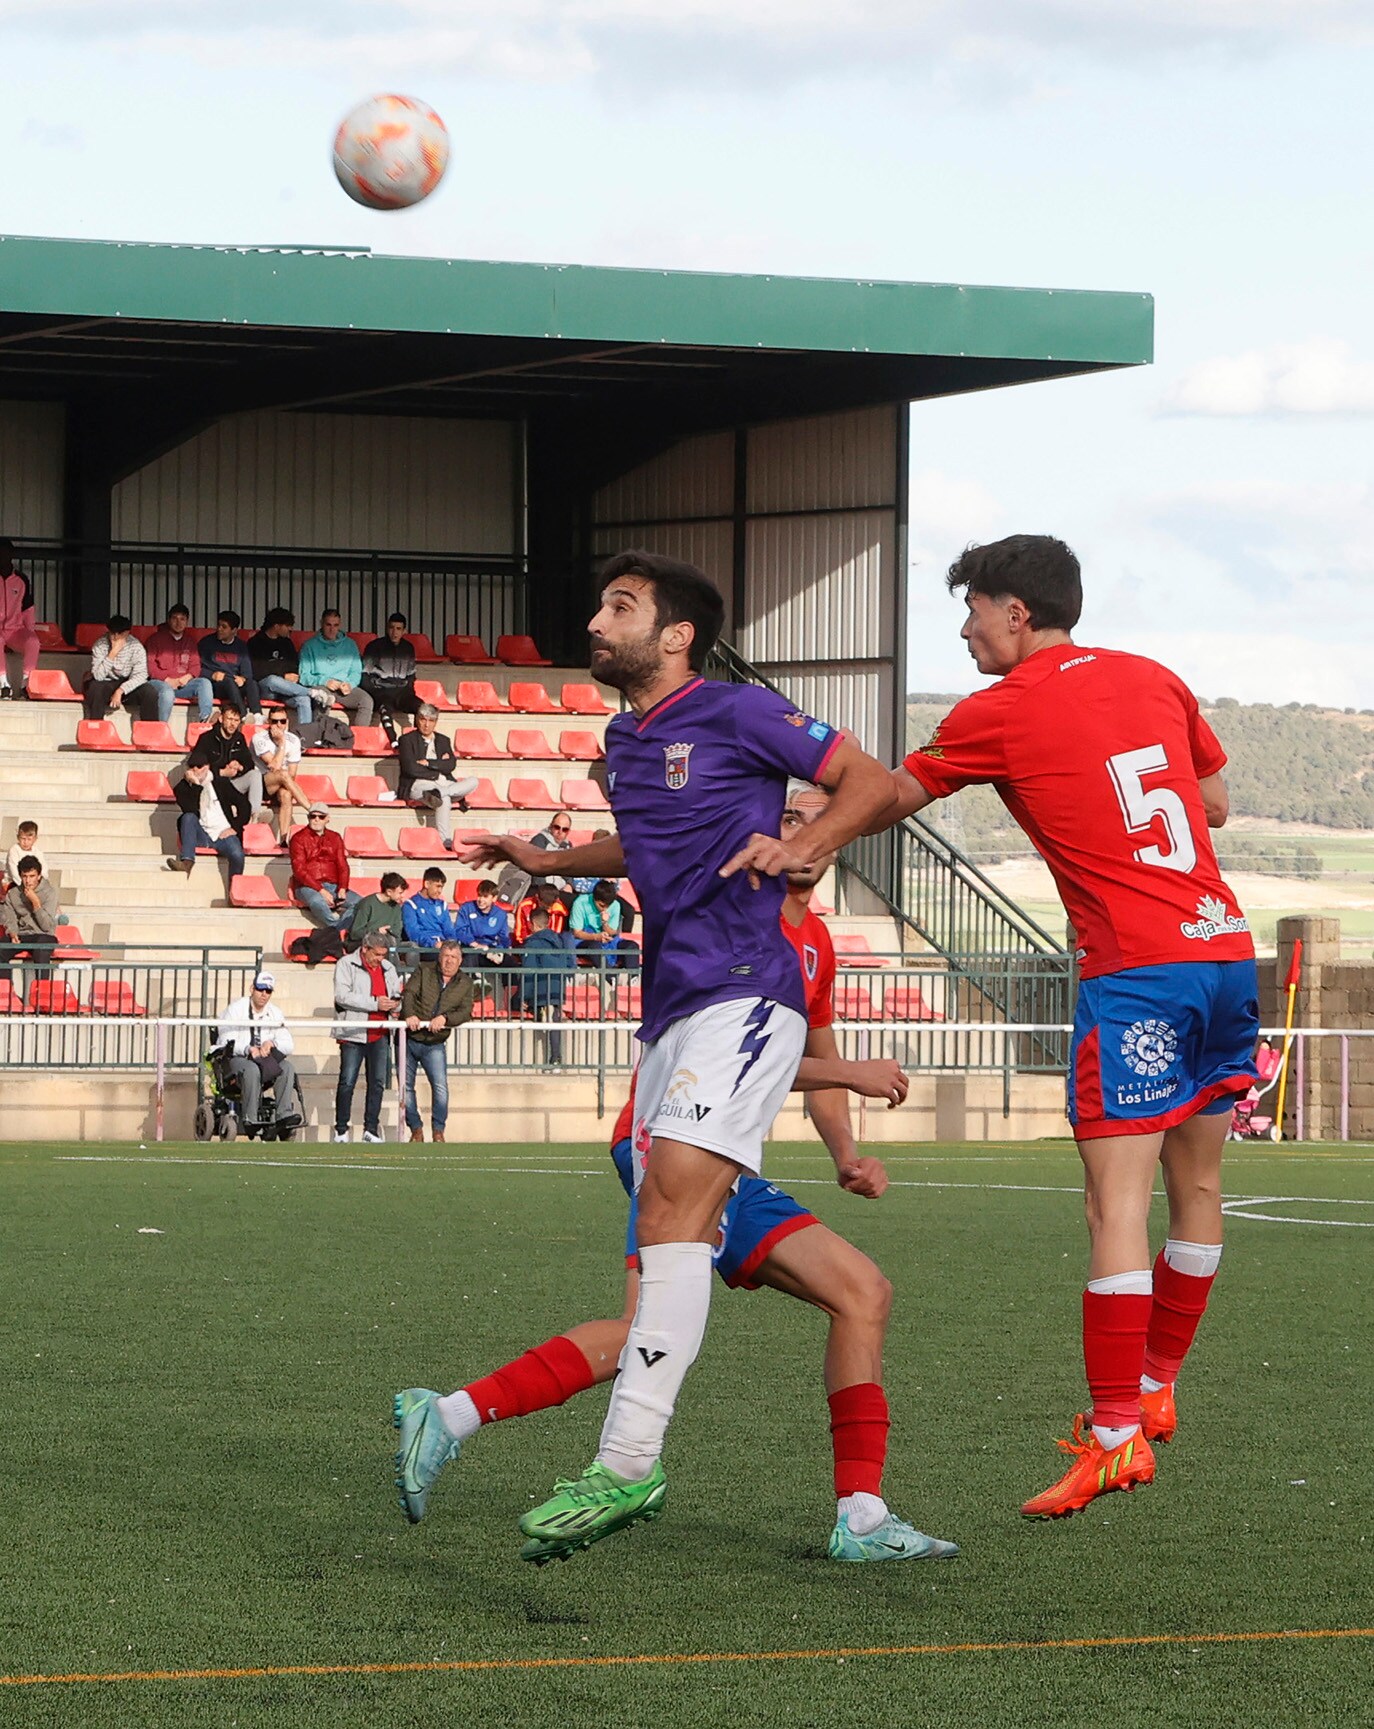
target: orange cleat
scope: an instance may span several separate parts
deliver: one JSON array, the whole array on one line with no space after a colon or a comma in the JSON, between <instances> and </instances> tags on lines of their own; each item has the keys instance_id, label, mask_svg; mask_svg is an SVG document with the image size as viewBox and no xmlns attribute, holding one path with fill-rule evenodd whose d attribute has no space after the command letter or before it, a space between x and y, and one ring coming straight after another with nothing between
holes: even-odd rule
<instances>
[{"instance_id":1,"label":"orange cleat","mask_svg":"<svg viewBox=\"0 0 1374 1729\"><path fill-rule=\"evenodd\" d=\"M1073 1464L1058 1482L1020 1507L1026 1517L1052 1518L1070 1515L1081 1510L1100 1495L1116 1490L1134 1491L1137 1486L1154 1482L1155 1459L1143 1432L1137 1431L1110 1451L1102 1447L1081 1413L1075 1417L1073 1439L1056 1443L1064 1451L1075 1456Z\"/></svg>"},{"instance_id":2,"label":"orange cleat","mask_svg":"<svg viewBox=\"0 0 1374 1729\"><path fill-rule=\"evenodd\" d=\"M1167 1443L1173 1440L1177 1430L1178 1421L1173 1384L1154 1392L1141 1392L1142 1430L1147 1441Z\"/></svg>"}]
</instances>

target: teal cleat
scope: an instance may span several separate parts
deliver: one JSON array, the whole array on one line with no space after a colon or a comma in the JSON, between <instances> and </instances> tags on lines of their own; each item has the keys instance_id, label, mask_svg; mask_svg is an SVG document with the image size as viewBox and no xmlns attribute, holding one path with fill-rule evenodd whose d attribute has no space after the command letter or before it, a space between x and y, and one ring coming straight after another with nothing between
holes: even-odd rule
<instances>
[{"instance_id":1,"label":"teal cleat","mask_svg":"<svg viewBox=\"0 0 1374 1729\"><path fill-rule=\"evenodd\" d=\"M659 1461L643 1481L628 1482L594 1461L577 1481L558 1480L553 1497L520 1518L519 1529L530 1540L521 1548L521 1558L540 1566L554 1559L562 1559L640 1521L651 1521L660 1515L666 1496L666 1479Z\"/></svg>"},{"instance_id":2,"label":"teal cleat","mask_svg":"<svg viewBox=\"0 0 1374 1729\"><path fill-rule=\"evenodd\" d=\"M393 1427L400 1432L400 1443L395 1455L396 1472L395 1481L401 1507L410 1523L419 1523L423 1518L429 1493L441 1469L459 1456L460 1444L446 1429L437 1410L438 1394L430 1389L410 1388L396 1395L393 1402Z\"/></svg>"},{"instance_id":3,"label":"teal cleat","mask_svg":"<svg viewBox=\"0 0 1374 1729\"><path fill-rule=\"evenodd\" d=\"M827 1553L830 1558L848 1562L878 1562L929 1559L949 1559L959 1554L957 1544L928 1536L890 1513L874 1530L861 1536L850 1532L845 1516L839 1517L830 1538Z\"/></svg>"}]
</instances>

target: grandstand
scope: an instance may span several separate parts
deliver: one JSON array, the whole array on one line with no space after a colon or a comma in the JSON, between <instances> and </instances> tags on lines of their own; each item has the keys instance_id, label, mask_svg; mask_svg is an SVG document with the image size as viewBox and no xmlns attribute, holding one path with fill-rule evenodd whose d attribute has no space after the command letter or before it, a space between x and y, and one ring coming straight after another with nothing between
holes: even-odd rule
<instances>
[{"instance_id":1,"label":"grandstand","mask_svg":"<svg viewBox=\"0 0 1374 1729\"><path fill-rule=\"evenodd\" d=\"M193 1001L220 1007L259 951L283 981L277 1001L290 1017L327 1019L330 977L282 958L287 933L307 922L286 900L287 860L258 838L233 906L214 859L186 879L160 871L174 829L168 782L186 745L184 708L165 731L121 717L78 727L82 644L114 609L149 627L184 599L197 634L228 604L252 627L269 605L287 605L307 630L327 603L365 640L399 607L421 651L420 679L480 781L471 826L536 830L556 803L596 827L606 812L596 768L612 694L588 688L583 628L594 561L628 543L694 559L721 581L729 616L716 676L765 679L890 758L903 741L908 403L1148 361L1152 310L1148 296L722 277L379 258L364 254L108 245L0 238L0 532L16 540L46 631L33 702L0 705L0 839L35 816L78 943L58 974L79 1011L52 1029L5 1026L4 1135L127 1136L152 1133L150 1060L128 1029L112 1044L94 1023L110 1007L194 1016ZM1057 1022L1069 974L1060 947L919 822L856 853L821 893L850 952L842 1006L860 1041L882 1020L928 1025L905 1048L925 1074L901 1120L902 1137L1047 1133L1059 1122L1058 1054L1034 1035L994 1032L1012 1022ZM458 1085L462 1133L523 1140L590 1137L628 1059L634 995L589 986L574 998L579 1018L619 1024L581 1037L564 1074L527 1074L518 1090ZM376 796L395 787L395 761L377 731L358 738L356 755L309 758L362 878L434 845L420 814ZM453 1066L528 1071L539 1056L530 1031L477 1023L459 1039ZM168 1135L185 1135L196 1090L191 1030L169 1050ZM303 1039L306 1074L333 1067L324 1027ZM940 1042L939 1021L988 1023L986 1040ZM312 1120L330 1077L308 1084ZM169 996L167 966L187 971Z\"/></svg>"}]
</instances>

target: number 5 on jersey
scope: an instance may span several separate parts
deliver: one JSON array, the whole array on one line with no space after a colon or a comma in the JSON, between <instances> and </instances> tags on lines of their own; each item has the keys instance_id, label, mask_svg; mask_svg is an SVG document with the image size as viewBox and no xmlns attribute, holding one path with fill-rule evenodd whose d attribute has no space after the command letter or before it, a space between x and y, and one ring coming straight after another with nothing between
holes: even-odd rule
<instances>
[{"instance_id":1,"label":"number 5 on jersey","mask_svg":"<svg viewBox=\"0 0 1374 1729\"><path fill-rule=\"evenodd\" d=\"M1185 806L1177 792L1167 787L1146 788L1145 777L1167 771L1169 766L1164 746L1157 744L1113 755L1106 763L1129 834L1149 833L1156 818L1162 823L1168 844L1167 850L1155 844L1137 848L1135 858L1142 863L1188 874L1197 864L1197 851Z\"/></svg>"}]
</instances>

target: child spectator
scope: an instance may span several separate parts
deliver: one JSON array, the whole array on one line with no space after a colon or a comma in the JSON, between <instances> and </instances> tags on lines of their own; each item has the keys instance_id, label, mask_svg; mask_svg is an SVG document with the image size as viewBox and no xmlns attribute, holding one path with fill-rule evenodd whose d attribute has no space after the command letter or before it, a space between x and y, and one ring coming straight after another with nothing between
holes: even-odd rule
<instances>
[{"instance_id":1,"label":"child spectator","mask_svg":"<svg viewBox=\"0 0 1374 1729\"><path fill-rule=\"evenodd\" d=\"M552 930L549 911L544 906L536 906L530 914L530 930L520 951L521 973L516 990L514 1008L538 1020L561 1021L567 985L576 968L574 939L566 932ZM546 1059L549 1066L562 1066L562 1034L555 1031L547 1034Z\"/></svg>"},{"instance_id":2,"label":"child spectator","mask_svg":"<svg viewBox=\"0 0 1374 1729\"><path fill-rule=\"evenodd\" d=\"M20 881L20 861L27 856L38 860L42 877L47 877L48 869L45 857L38 847L38 823L31 819L25 819L17 826L15 843L8 849L6 860L5 875L9 883L14 884Z\"/></svg>"},{"instance_id":3,"label":"child spectator","mask_svg":"<svg viewBox=\"0 0 1374 1729\"><path fill-rule=\"evenodd\" d=\"M575 900L569 917L568 928L584 958L593 961L602 958L607 968L637 965L639 960L639 946L621 936L621 909L614 882L604 879L598 882L590 894L581 894Z\"/></svg>"},{"instance_id":4,"label":"child spectator","mask_svg":"<svg viewBox=\"0 0 1374 1729\"><path fill-rule=\"evenodd\" d=\"M568 911L555 882L543 878L534 891L521 900L515 914L514 937L517 948L523 946L532 928L532 916L536 909L541 909L547 914L549 926L556 934L565 931Z\"/></svg>"},{"instance_id":5,"label":"child spectator","mask_svg":"<svg viewBox=\"0 0 1374 1729\"><path fill-rule=\"evenodd\" d=\"M489 965L502 965L512 944L508 911L496 900L496 883L490 879L478 882L475 899L464 902L457 910L454 919L458 942L465 948L481 951Z\"/></svg>"}]
</instances>

